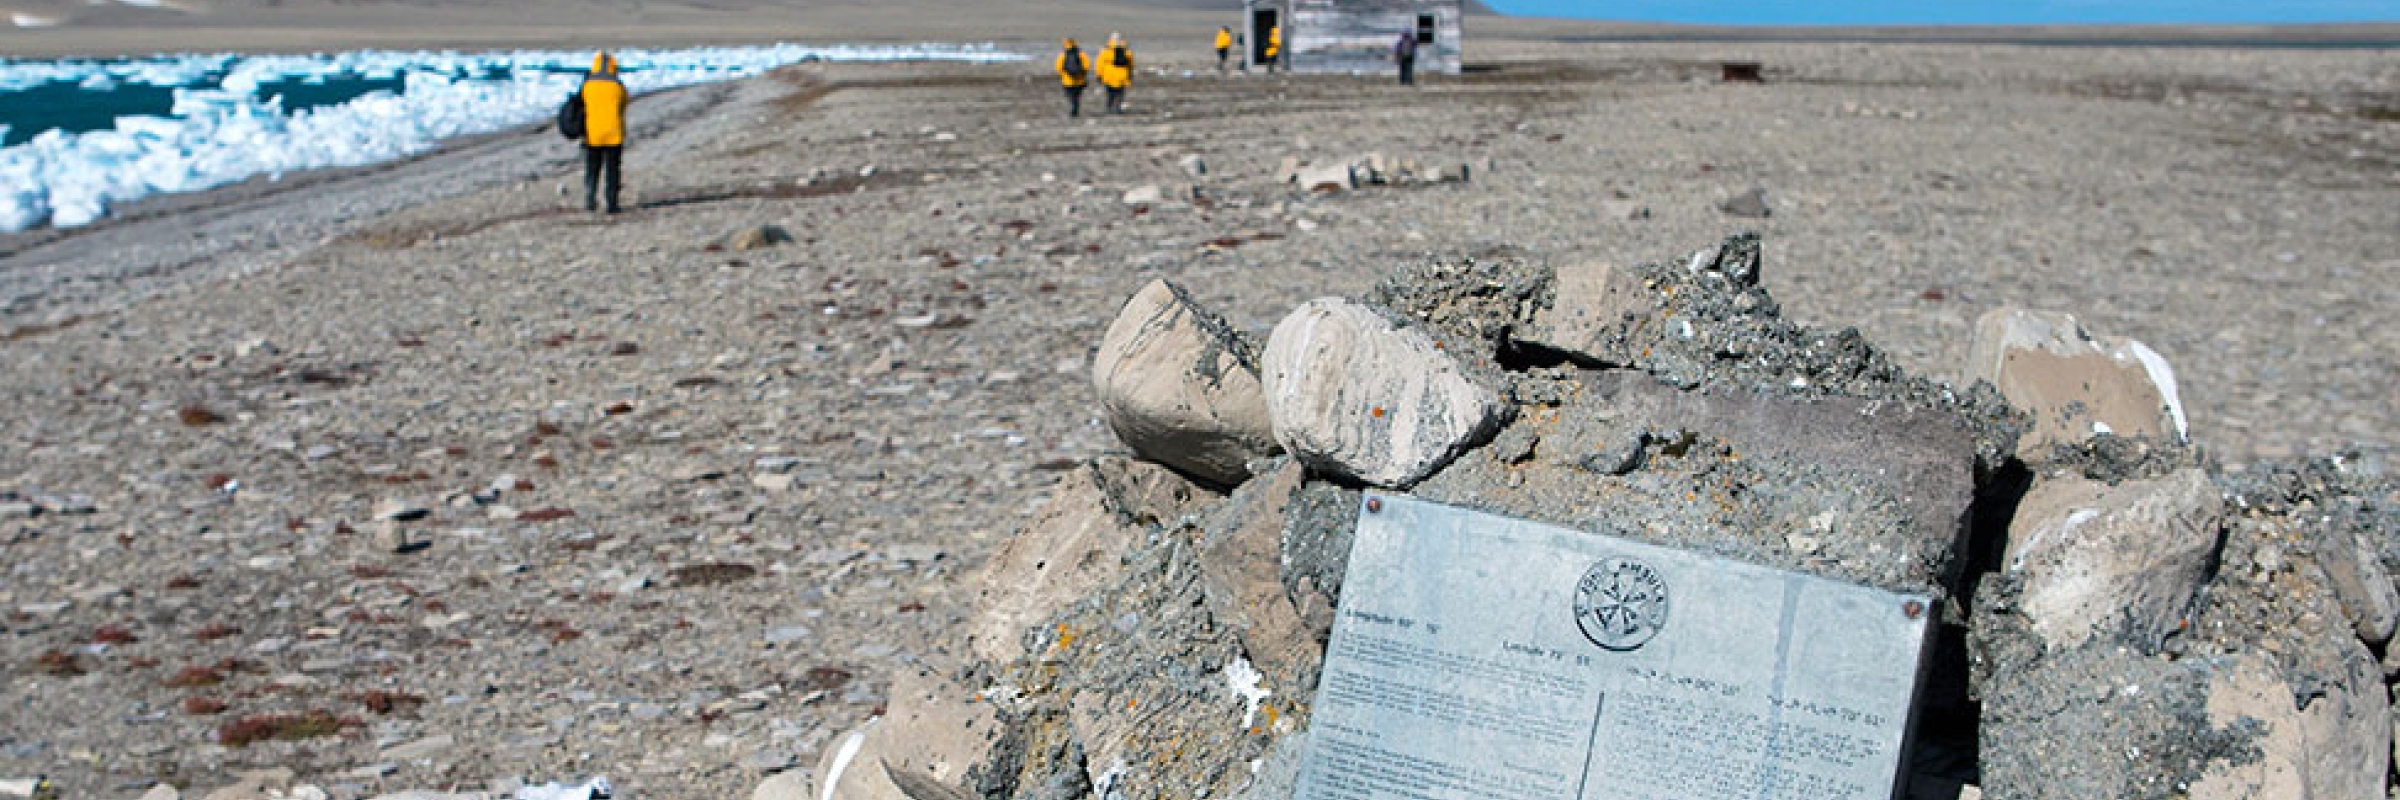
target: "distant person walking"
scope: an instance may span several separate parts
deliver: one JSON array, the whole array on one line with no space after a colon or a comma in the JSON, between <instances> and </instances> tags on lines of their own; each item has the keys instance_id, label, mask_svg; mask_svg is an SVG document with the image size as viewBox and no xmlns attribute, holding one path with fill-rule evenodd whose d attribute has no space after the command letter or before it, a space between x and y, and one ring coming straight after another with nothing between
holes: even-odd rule
<instances>
[{"instance_id":1,"label":"distant person walking","mask_svg":"<svg viewBox=\"0 0 2400 800\"><path fill-rule=\"evenodd\" d=\"M1413 71L1416 58L1417 38L1414 31L1404 31L1395 42L1393 55L1398 67L1398 77L1401 85L1413 85Z\"/></svg>"},{"instance_id":2,"label":"distant person walking","mask_svg":"<svg viewBox=\"0 0 2400 800\"><path fill-rule=\"evenodd\" d=\"M1122 114L1125 93L1132 81L1134 66L1133 56L1120 34L1113 33L1098 65L1098 76L1105 90L1107 114Z\"/></svg>"},{"instance_id":3,"label":"distant person walking","mask_svg":"<svg viewBox=\"0 0 2400 800\"><path fill-rule=\"evenodd\" d=\"M1264 52L1264 64L1269 73L1274 73L1281 53L1282 45L1282 39L1279 26L1271 26Z\"/></svg>"},{"instance_id":4,"label":"distant person walking","mask_svg":"<svg viewBox=\"0 0 2400 800\"><path fill-rule=\"evenodd\" d=\"M1088 84L1088 79L1092 66L1090 57L1081 52L1074 38L1065 38L1063 42L1063 50L1056 59L1055 68L1062 82L1072 118L1080 116L1080 99Z\"/></svg>"},{"instance_id":5,"label":"distant person walking","mask_svg":"<svg viewBox=\"0 0 2400 800\"><path fill-rule=\"evenodd\" d=\"M1214 47L1218 60L1218 69L1220 73L1226 72L1229 53L1235 41L1231 29L1227 27L1220 27L1214 37Z\"/></svg>"},{"instance_id":6,"label":"distant person walking","mask_svg":"<svg viewBox=\"0 0 2400 800\"><path fill-rule=\"evenodd\" d=\"M606 213L619 214L622 153L625 137L625 113L629 98L627 91L619 79L617 62L609 53L601 52L595 57L592 69L585 77L578 94L583 109L586 204L587 211L599 211L599 190L605 173Z\"/></svg>"}]
</instances>

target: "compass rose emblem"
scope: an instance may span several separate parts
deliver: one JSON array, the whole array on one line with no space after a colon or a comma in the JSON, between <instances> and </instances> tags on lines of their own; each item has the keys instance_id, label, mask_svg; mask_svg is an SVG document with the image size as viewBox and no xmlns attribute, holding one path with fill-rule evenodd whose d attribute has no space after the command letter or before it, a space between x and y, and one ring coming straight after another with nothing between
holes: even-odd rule
<instances>
[{"instance_id":1,"label":"compass rose emblem","mask_svg":"<svg viewBox=\"0 0 2400 800\"><path fill-rule=\"evenodd\" d=\"M1639 560L1612 557L1597 562L1587 570L1577 584L1572 609L1579 629L1594 644L1611 651L1630 651L1642 646L1663 629L1668 617L1669 601L1667 584L1656 570Z\"/></svg>"}]
</instances>

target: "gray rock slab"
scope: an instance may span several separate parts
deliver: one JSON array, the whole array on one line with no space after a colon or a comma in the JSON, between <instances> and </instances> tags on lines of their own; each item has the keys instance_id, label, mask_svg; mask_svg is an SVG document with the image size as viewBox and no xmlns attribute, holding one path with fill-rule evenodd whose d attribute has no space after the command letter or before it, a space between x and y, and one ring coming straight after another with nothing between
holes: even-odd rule
<instances>
[{"instance_id":1,"label":"gray rock slab","mask_svg":"<svg viewBox=\"0 0 2400 800\"><path fill-rule=\"evenodd\" d=\"M1299 800L1525 798L1890 798L1905 754L1933 610L1926 598L1395 496L1370 494L1363 505L1295 797Z\"/></svg>"}]
</instances>

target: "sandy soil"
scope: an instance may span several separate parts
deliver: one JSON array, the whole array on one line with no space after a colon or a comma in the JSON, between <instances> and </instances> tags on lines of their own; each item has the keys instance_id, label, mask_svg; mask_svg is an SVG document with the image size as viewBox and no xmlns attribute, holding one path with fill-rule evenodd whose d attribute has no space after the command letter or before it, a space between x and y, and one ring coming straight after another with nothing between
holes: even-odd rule
<instances>
[{"instance_id":1,"label":"sandy soil","mask_svg":"<svg viewBox=\"0 0 2400 800\"><path fill-rule=\"evenodd\" d=\"M1407 91L1382 78L1215 76L1183 53L1158 52L1125 117L1066 120L1055 83L1022 65L801 68L685 100L690 119L652 129L628 153L634 212L597 218L563 193L567 145L532 131L394 169L239 201L298 220L273 249L235 242L158 267L140 249L189 232L169 213L12 248L0 272L76 271L63 300L13 310L0 364L0 548L0 670L12 724L0 727L0 775L50 773L72 796L131 795L153 780L213 788L243 768L285 766L340 796L608 773L628 797L733 797L770 769L816 760L832 735L878 708L886 670L953 646L958 579L1032 510L1061 466L1116 446L1092 413L1084 362L1119 303L1146 280L1166 275L1258 332L1303 298L1345 292L1426 257L1670 259L1744 229L1766 235L1766 283L1795 318L1860 328L1914 370L1954 375L1975 315L2005 302L2076 312L2097 330L2143 338L2177 365L2196 438L2225 460L2400 444L2390 281L2400 237L2400 66L2376 52L1756 43L1584 44L1555 42ZM1277 162L1373 153L1476 165L1473 182L1313 196L1276 181ZM334 735L232 746L224 735L247 716L328 711ZM377 184L415 201L314 217L300 210ZM393 525L426 545L398 555L374 544L386 503L424 514ZM725 247L736 233L772 223L797 241L754 251ZM1763 60L1766 85L1718 84L1717 60ZM1772 216L1729 217L1719 202L1763 187ZM1168 201L1128 206L1122 193L1159 186ZM124 253L126 281L90 266Z\"/></svg>"}]
</instances>

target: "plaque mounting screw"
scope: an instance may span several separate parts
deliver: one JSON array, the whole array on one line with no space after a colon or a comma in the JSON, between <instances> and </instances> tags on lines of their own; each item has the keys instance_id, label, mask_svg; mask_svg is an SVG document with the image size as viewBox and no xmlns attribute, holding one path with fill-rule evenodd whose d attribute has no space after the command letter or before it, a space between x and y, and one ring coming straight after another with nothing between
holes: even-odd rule
<instances>
[{"instance_id":1,"label":"plaque mounting screw","mask_svg":"<svg viewBox=\"0 0 2400 800\"><path fill-rule=\"evenodd\" d=\"M1909 619L1916 619L1922 616L1925 610L1925 604L1918 600L1911 599L1906 601L1902 604L1902 610L1905 616Z\"/></svg>"},{"instance_id":2,"label":"plaque mounting screw","mask_svg":"<svg viewBox=\"0 0 2400 800\"><path fill-rule=\"evenodd\" d=\"M1380 513L1382 506L1380 498L1374 497L1368 497L1365 502L1366 510L1371 513Z\"/></svg>"}]
</instances>

